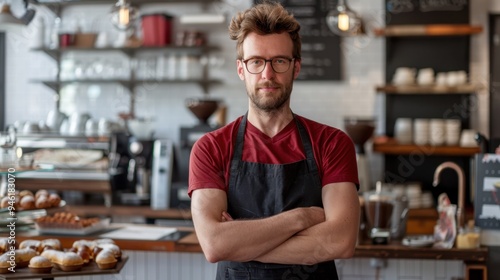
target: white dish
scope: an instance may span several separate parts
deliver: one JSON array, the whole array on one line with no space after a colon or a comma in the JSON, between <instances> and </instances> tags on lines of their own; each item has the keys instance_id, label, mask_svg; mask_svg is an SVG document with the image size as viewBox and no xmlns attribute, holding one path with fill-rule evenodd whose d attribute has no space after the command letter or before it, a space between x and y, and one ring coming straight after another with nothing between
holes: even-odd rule
<instances>
[{"instance_id":1,"label":"white dish","mask_svg":"<svg viewBox=\"0 0 500 280\"><path fill-rule=\"evenodd\" d=\"M418 235L416 236L408 236L403 239L402 242L403 245L413 247L429 247L433 245L434 243L434 237L431 235Z\"/></svg>"},{"instance_id":2,"label":"white dish","mask_svg":"<svg viewBox=\"0 0 500 280\"><path fill-rule=\"evenodd\" d=\"M105 218L107 219L102 219L97 223L91 226L79 229L64 228L48 227L41 227L40 228L38 224L35 224L36 228L40 234L50 234L73 235L88 235L102 230L107 228L108 227L110 223L110 218Z\"/></svg>"}]
</instances>

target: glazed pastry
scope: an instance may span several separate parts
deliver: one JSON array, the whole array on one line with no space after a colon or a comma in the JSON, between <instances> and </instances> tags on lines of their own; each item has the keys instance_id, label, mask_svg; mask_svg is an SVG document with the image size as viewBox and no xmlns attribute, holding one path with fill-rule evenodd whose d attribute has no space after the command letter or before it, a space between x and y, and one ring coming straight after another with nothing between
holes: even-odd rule
<instances>
[{"instance_id":1,"label":"glazed pastry","mask_svg":"<svg viewBox=\"0 0 500 280\"><path fill-rule=\"evenodd\" d=\"M8 251L10 246L14 246L15 245L11 245L7 242L9 242L9 239L7 238L0 238L0 254L4 254L3 253Z\"/></svg>"},{"instance_id":2,"label":"glazed pastry","mask_svg":"<svg viewBox=\"0 0 500 280\"><path fill-rule=\"evenodd\" d=\"M106 244L102 244L98 245L98 247L102 248L104 252L104 250L110 250L114 255L117 260L120 260L122 255L121 250L116 244L104 243Z\"/></svg>"},{"instance_id":3,"label":"glazed pastry","mask_svg":"<svg viewBox=\"0 0 500 280\"><path fill-rule=\"evenodd\" d=\"M35 197L35 196L31 191L27 190L23 190L19 192L19 195L21 198L25 196L30 196Z\"/></svg>"},{"instance_id":4,"label":"glazed pastry","mask_svg":"<svg viewBox=\"0 0 500 280\"><path fill-rule=\"evenodd\" d=\"M60 241L57 239L44 239L46 240L42 240L41 243L42 250L47 247L49 247L52 249L57 250L61 250L62 247Z\"/></svg>"},{"instance_id":5,"label":"glazed pastry","mask_svg":"<svg viewBox=\"0 0 500 280\"><path fill-rule=\"evenodd\" d=\"M78 250L77 253L82 259L83 260L83 264L86 265L90 262L90 257L91 257L89 252L91 251L89 250L85 250L86 249L82 250Z\"/></svg>"},{"instance_id":6,"label":"glazed pastry","mask_svg":"<svg viewBox=\"0 0 500 280\"><path fill-rule=\"evenodd\" d=\"M44 195L48 197L49 196L49 192L48 191L44 189L42 189L38 190L35 194L35 196L36 200L39 196Z\"/></svg>"},{"instance_id":7,"label":"glazed pastry","mask_svg":"<svg viewBox=\"0 0 500 280\"><path fill-rule=\"evenodd\" d=\"M44 195L40 195L36 200L35 204L36 208L40 209L51 208L52 206L52 205L49 201L48 197Z\"/></svg>"},{"instance_id":8,"label":"glazed pastry","mask_svg":"<svg viewBox=\"0 0 500 280\"><path fill-rule=\"evenodd\" d=\"M20 203L20 207L24 210L31 210L36 208L35 199L32 197L34 196L25 196L21 198Z\"/></svg>"},{"instance_id":9,"label":"glazed pastry","mask_svg":"<svg viewBox=\"0 0 500 280\"><path fill-rule=\"evenodd\" d=\"M7 196L6 196L2 198L0 204L0 208L7 208L9 206L10 198Z\"/></svg>"},{"instance_id":10,"label":"glazed pastry","mask_svg":"<svg viewBox=\"0 0 500 280\"><path fill-rule=\"evenodd\" d=\"M34 256L30 261L28 266L31 272L36 273L50 273L50 272L52 268L52 263L48 258L41 256Z\"/></svg>"},{"instance_id":11,"label":"glazed pastry","mask_svg":"<svg viewBox=\"0 0 500 280\"><path fill-rule=\"evenodd\" d=\"M22 241L19 246L19 250L20 249L30 248L37 252L40 252L43 248L41 245L41 241L37 240L32 240L28 239L23 241Z\"/></svg>"},{"instance_id":12,"label":"glazed pastry","mask_svg":"<svg viewBox=\"0 0 500 280\"><path fill-rule=\"evenodd\" d=\"M47 258L59 269L65 271L72 271L81 270L84 263L82 258L77 254L73 252L67 252L52 250L46 250L40 255Z\"/></svg>"},{"instance_id":13,"label":"glazed pastry","mask_svg":"<svg viewBox=\"0 0 500 280\"><path fill-rule=\"evenodd\" d=\"M16 268L23 268L28 266L30 259L37 255L36 251L30 248L25 248L23 249L19 249L15 250L15 256Z\"/></svg>"},{"instance_id":14,"label":"glazed pastry","mask_svg":"<svg viewBox=\"0 0 500 280\"><path fill-rule=\"evenodd\" d=\"M115 243L112 239L108 238L103 238L101 239L95 239L94 241L97 245L102 244L115 244Z\"/></svg>"},{"instance_id":15,"label":"glazed pastry","mask_svg":"<svg viewBox=\"0 0 500 280\"><path fill-rule=\"evenodd\" d=\"M111 269L115 267L118 261L115 257L113 252L107 249L103 249L97 256L95 260L95 261L100 269Z\"/></svg>"},{"instance_id":16,"label":"glazed pastry","mask_svg":"<svg viewBox=\"0 0 500 280\"><path fill-rule=\"evenodd\" d=\"M53 193L48 196L48 202L49 202L51 206L49 207L58 207L60 205L61 199L59 195L55 193Z\"/></svg>"},{"instance_id":17,"label":"glazed pastry","mask_svg":"<svg viewBox=\"0 0 500 280\"><path fill-rule=\"evenodd\" d=\"M96 244L94 241L89 240L85 240L81 239L83 240L78 240L73 243L72 247L77 249L77 250L81 248L82 246L86 246L92 251Z\"/></svg>"},{"instance_id":18,"label":"glazed pastry","mask_svg":"<svg viewBox=\"0 0 500 280\"><path fill-rule=\"evenodd\" d=\"M5 254L0 255L0 274L9 273L9 267L11 267L10 262L9 264L10 258L10 256L5 253Z\"/></svg>"}]
</instances>

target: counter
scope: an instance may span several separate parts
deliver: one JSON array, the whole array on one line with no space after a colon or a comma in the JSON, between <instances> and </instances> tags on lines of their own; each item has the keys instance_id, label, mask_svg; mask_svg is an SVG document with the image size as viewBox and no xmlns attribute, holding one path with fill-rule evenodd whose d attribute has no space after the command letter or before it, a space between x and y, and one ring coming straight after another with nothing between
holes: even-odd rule
<instances>
[{"instance_id":1,"label":"counter","mask_svg":"<svg viewBox=\"0 0 500 280\"><path fill-rule=\"evenodd\" d=\"M455 248L449 249L425 248L403 246L399 241L394 241L387 245L373 245L366 241L362 241L356 247L354 258L394 258L417 259L456 260L461 260L465 262L485 262L488 255L488 249L484 247L476 249L459 249ZM179 227L178 232L159 240L138 240L114 239L117 245L124 250L155 251L200 253L202 252L193 228L189 227ZM82 239L94 239L101 238L97 235L83 236L55 235L39 235L37 230L20 233L16 236L17 241L20 242L26 239L36 239L40 240L50 238L57 238L61 241L63 248L71 247L74 241ZM128 224L112 224L111 227L118 229Z\"/></svg>"}]
</instances>

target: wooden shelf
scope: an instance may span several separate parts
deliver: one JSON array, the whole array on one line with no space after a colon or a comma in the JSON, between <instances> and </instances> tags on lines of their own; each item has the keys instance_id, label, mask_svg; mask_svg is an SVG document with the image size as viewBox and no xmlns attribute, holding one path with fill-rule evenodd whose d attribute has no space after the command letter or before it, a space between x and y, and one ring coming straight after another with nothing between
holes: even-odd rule
<instances>
[{"instance_id":1,"label":"wooden shelf","mask_svg":"<svg viewBox=\"0 0 500 280\"><path fill-rule=\"evenodd\" d=\"M380 28L374 29L374 34L377 36L384 36L388 37L393 36L459 36L477 34L483 31L483 26L478 26L463 24L431 24L429 25L398 25L388 26L384 28Z\"/></svg>"},{"instance_id":2,"label":"wooden shelf","mask_svg":"<svg viewBox=\"0 0 500 280\"><path fill-rule=\"evenodd\" d=\"M180 46L168 45L166 46L152 47L144 46L133 48L135 47L125 47L121 48L109 47L100 48L88 47L80 47L70 46L62 48L53 49L49 48L36 48L31 51L40 51L45 53L54 59L58 59L61 54L69 52L110 52L112 51L117 52L121 52L125 54L129 57L138 52L151 51L159 51L180 53L193 54L200 55L207 52L219 50L219 48L215 46Z\"/></svg>"},{"instance_id":3,"label":"wooden shelf","mask_svg":"<svg viewBox=\"0 0 500 280\"><path fill-rule=\"evenodd\" d=\"M481 88L481 86L474 84L466 84L452 87L448 86L443 86L431 85L427 86L413 85L397 85L389 84L385 85L376 87L376 92L383 94L474 94L478 92Z\"/></svg>"},{"instance_id":4,"label":"wooden shelf","mask_svg":"<svg viewBox=\"0 0 500 280\"><path fill-rule=\"evenodd\" d=\"M473 156L478 153L480 153L480 148L478 147L445 146L418 145L410 144L398 144L396 140L391 138L392 139L385 140L375 139L373 146L373 151L379 153L390 155L408 155L418 153L422 153L426 155L455 156Z\"/></svg>"}]
</instances>

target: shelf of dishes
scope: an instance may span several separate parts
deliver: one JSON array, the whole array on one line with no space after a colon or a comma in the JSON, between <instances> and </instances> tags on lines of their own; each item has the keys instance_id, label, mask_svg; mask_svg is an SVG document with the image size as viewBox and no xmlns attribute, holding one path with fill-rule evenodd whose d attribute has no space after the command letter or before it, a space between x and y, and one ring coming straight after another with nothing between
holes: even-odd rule
<instances>
[{"instance_id":1,"label":"shelf of dishes","mask_svg":"<svg viewBox=\"0 0 500 280\"><path fill-rule=\"evenodd\" d=\"M37 83L41 83L57 92L60 87L67 85L76 83L95 84L119 84L127 88L133 87L138 84L169 84L173 83L184 84L190 84L195 83L199 84L202 88L206 88L212 85L220 84L223 83L219 80L196 80L192 79L188 80L176 80L160 79L128 80L124 80L112 79L108 80L86 79L77 79L73 80L58 81L38 80L33 80L30 82Z\"/></svg>"},{"instance_id":2,"label":"shelf of dishes","mask_svg":"<svg viewBox=\"0 0 500 280\"><path fill-rule=\"evenodd\" d=\"M124 47L120 48L114 47L103 47L99 48L91 47L86 47L70 46L59 48L33 48L32 51L40 51L45 53L56 60L60 54L71 52L121 52L129 56L134 55L139 52L150 51L154 51L171 52L187 54L198 55L211 51L215 51L219 49L218 47L214 46L173 46L152 46L130 47Z\"/></svg>"},{"instance_id":3,"label":"shelf of dishes","mask_svg":"<svg viewBox=\"0 0 500 280\"><path fill-rule=\"evenodd\" d=\"M78 1L72 0L39 0L35 1L31 0L31 1L37 4L48 5L59 5L63 6L70 5L93 4L115 4L117 0L76 0ZM188 2L193 3L204 3L219 2L216 0L130 0L131 4L135 5L159 3L184 3Z\"/></svg>"},{"instance_id":4,"label":"shelf of dishes","mask_svg":"<svg viewBox=\"0 0 500 280\"><path fill-rule=\"evenodd\" d=\"M18 134L16 146L23 148L62 148L73 149L96 150L109 150L109 136L100 135L94 136L77 135L79 136L62 135L58 133L42 133L38 134Z\"/></svg>"},{"instance_id":5,"label":"shelf of dishes","mask_svg":"<svg viewBox=\"0 0 500 280\"><path fill-rule=\"evenodd\" d=\"M430 145L404 144L400 144L396 139L383 136L379 136L374 139L373 144L373 150L374 152L392 155L408 155L413 154L417 152L424 153L430 155L457 156L473 156L478 153L480 153L480 147L465 147L456 145L450 146L436 146Z\"/></svg>"},{"instance_id":6,"label":"shelf of dishes","mask_svg":"<svg viewBox=\"0 0 500 280\"><path fill-rule=\"evenodd\" d=\"M374 34L377 36L384 36L388 37L393 36L458 36L478 34L483 31L483 27L478 25L458 24L430 24L428 25L395 25L387 26L384 28L377 28L373 30Z\"/></svg>"},{"instance_id":7,"label":"shelf of dishes","mask_svg":"<svg viewBox=\"0 0 500 280\"><path fill-rule=\"evenodd\" d=\"M377 93L384 94L477 94L481 88L481 86L474 84L465 84L457 86L427 85L404 85L386 84L388 85L378 86L376 88Z\"/></svg>"}]
</instances>

